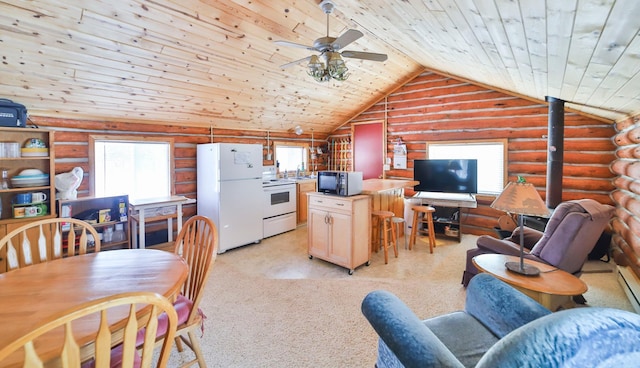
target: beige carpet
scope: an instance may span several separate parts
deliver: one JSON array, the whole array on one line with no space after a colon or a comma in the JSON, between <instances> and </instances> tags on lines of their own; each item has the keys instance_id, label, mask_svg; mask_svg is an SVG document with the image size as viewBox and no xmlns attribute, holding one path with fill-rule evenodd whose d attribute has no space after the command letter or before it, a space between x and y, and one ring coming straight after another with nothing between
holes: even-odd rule
<instances>
[{"instance_id":1,"label":"beige carpet","mask_svg":"<svg viewBox=\"0 0 640 368\"><path fill-rule=\"evenodd\" d=\"M309 260L306 251L306 227L264 240L260 243L228 251L218 256L201 306L207 316L204 335L201 340L209 367L373 367L376 356L376 335L360 311L360 304L364 296L372 290L385 289L396 293L421 319L463 308L465 290L460 283L465 261L465 250L474 246L476 237L464 234L462 243L439 239L434 254L429 254L427 245L421 242L413 251L407 251L401 244L399 258L390 257L389 264L385 265L381 252L373 255L371 265L359 267L351 277L346 270L318 259ZM611 307L633 310L611 272L596 272L583 275L582 279L590 286L585 297L590 305ZM597 271L605 271L613 266L597 260L590 269ZM177 366L184 358L173 348L170 367Z\"/></svg>"}]
</instances>

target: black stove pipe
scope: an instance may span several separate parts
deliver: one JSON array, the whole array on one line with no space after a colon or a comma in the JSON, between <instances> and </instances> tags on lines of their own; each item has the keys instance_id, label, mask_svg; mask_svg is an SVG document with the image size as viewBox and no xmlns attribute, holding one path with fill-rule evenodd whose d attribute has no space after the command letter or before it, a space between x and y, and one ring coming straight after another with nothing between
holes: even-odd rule
<instances>
[{"instance_id":1,"label":"black stove pipe","mask_svg":"<svg viewBox=\"0 0 640 368\"><path fill-rule=\"evenodd\" d=\"M549 103L548 122L548 138L546 190L546 203L547 207L553 209L562 202L562 193L564 141L564 101L547 95L544 99Z\"/></svg>"}]
</instances>

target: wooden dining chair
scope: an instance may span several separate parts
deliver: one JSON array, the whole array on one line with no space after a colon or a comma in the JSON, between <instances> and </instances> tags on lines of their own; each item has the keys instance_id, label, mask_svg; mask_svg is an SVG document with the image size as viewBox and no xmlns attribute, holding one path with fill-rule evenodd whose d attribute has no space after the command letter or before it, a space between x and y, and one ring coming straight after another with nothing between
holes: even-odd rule
<instances>
[{"instance_id":1,"label":"wooden dining chair","mask_svg":"<svg viewBox=\"0 0 640 368\"><path fill-rule=\"evenodd\" d=\"M67 218L48 218L30 222L11 231L0 240L0 249L6 246L7 260L7 271L64 257L87 253L91 251L100 252L100 242L98 232L88 223L79 219ZM89 235L93 236L93 244L91 244ZM68 231L72 226L75 231ZM72 243L76 246L67 246Z\"/></svg>"},{"instance_id":2,"label":"wooden dining chair","mask_svg":"<svg viewBox=\"0 0 640 368\"><path fill-rule=\"evenodd\" d=\"M217 256L218 242L218 232L212 220L205 216L197 215L186 221L176 239L174 252L182 257L189 266L189 274L179 296L174 304L178 314L178 326L176 338L176 345L179 352L183 351L183 341L195 354L196 358L182 365L183 368L197 363L202 368L207 367L201 350L199 339L196 334L196 330L202 330L204 316L199 306L212 266Z\"/></svg>"},{"instance_id":3,"label":"wooden dining chair","mask_svg":"<svg viewBox=\"0 0 640 368\"><path fill-rule=\"evenodd\" d=\"M22 350L21 354L24 358L24 367L35 367L50 366L46 362L59 361L62 367L104 367L117 366L125 368L134 367L166 367L170 354L177 326L177 315L172 303L166 298L153 292L136 292L119 294L87 302L59 315L55 315L31 331L15 340L7 346L0 348L0 367L5 358L14 353ZM74 336L77 320L95 314L96 322L96 330L93 353L88 357L82 358L84 344L77 342ZM57 341L58 346L54 349L60 355L43 357L38 354L39 337L57 328L64 328L64 336ZM157 365L154 365L154 351L158 327L158 316L162 313L166 315L165 340L159 355ZM113 310L118 310L125 315L125 319L117 323L116 333L122 332L122 342L112 349L112 345L116 332L112 332L113 327L107 317ZM136 349L136 334L143 327L146 332L143 345L140 349ZM141 317L140 312L146 306L150 307L149 312Z\"/></svg>"}]
</instances>

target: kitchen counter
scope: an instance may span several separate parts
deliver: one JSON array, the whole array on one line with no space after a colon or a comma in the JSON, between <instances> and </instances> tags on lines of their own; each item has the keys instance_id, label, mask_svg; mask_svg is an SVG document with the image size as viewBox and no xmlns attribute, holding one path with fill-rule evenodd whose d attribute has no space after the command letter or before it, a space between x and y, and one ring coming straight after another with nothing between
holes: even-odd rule
<instances>
[{"instance_id":1,"label":"kitchen counter","mask_svg":"<svg viewBox=\"0 0 640 368\"><path fill-rule=\"evenodd\" d=\"M317 178L293 178L293 181L294 179L296 183L301 183L316 182L317 180Z\"/></svg>"},{"instance_id":2,"label":"kitchen counter","mask_svg":"<svg viewBox=\"0 0 640 368\"><path fill-rule=\"evenodd\" d=\"M404 218L404 187L412 187L420 183L418 181L410 180L386 179L368 179L363 181L363 189L362 194L368 194L372 199L372 211L379 210L390 211L394 213L396 217ZM404 229L401 228L399 236L403 235ZM375 232L379 230L375 228L371 230Z\"/></svg>"},{"instance_id":3,"label":"kitchen counter","mask_svg":"<svg viewBox=\"0 0 640 368\"><path fill-rule=\"evenodd\" d=\"M414 180L381 179L368 179L363 181L363 194L372 194L381 193L389 191L393 191L402 190L403 193L404 187L412 187L419 184L419 182Z\"/></svg>"}]
</instances>

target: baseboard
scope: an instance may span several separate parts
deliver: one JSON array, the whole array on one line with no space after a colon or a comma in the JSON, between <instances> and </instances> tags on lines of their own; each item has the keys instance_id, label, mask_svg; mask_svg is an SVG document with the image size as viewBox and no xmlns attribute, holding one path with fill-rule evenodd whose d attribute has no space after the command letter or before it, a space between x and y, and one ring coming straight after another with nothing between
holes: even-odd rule
<instances>
[{"instance_id":1,"label":"baseboard","mask_svg":"<svg viewBox=\"0 0 640 368\"><path fill-rule=\"evenodd\" d=\"M618 274L618 280L634 309L636 313L640 313L640 280L636 274L627 267L617 266Z\"/></svg>"}]
</instances>

